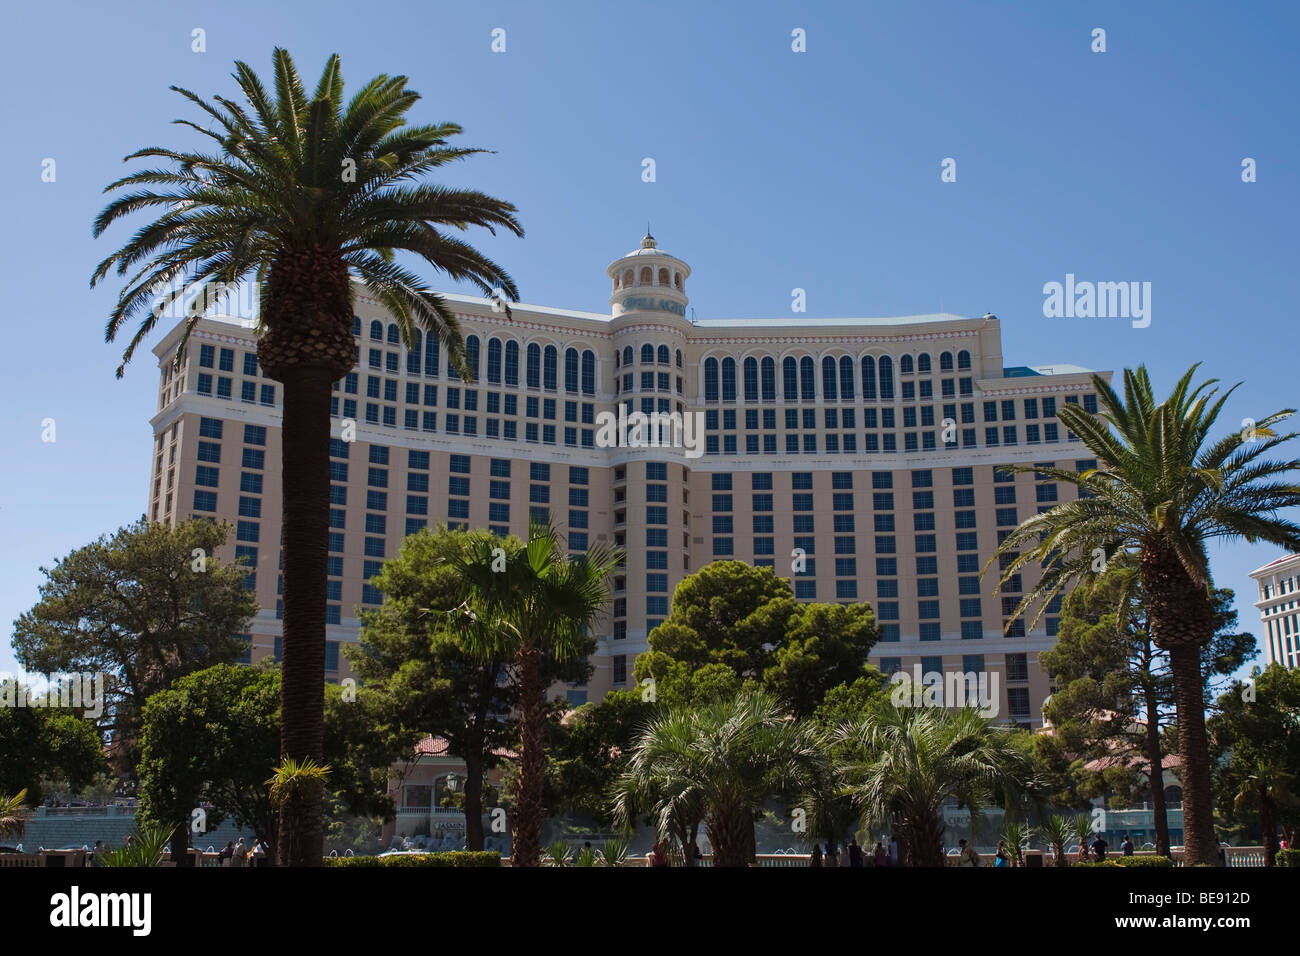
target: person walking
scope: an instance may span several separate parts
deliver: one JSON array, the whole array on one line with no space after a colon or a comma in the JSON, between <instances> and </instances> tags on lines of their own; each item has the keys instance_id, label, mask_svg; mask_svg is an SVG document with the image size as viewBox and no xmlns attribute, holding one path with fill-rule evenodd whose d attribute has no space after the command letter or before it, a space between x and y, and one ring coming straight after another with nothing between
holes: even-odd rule
<instances>
[{"instance_id":1,"label":"person walking","mask_svg":"<svg viewBox=\"0 0 1300 956\"><path fill-rule=\"evenodd\" d=\"M859 868L863 867L864 863L862 849L857 842L855 837L850 841L849 850L849 866Z\"/></svg>"},{"instance_id":2,"label":"person walking","mask_svg":"<svg viewBox=\"0 0 1300 956\"><path fill-rule=\"evenodd\" d=\"M218 854L219 866L223 867L231 865L229 861L233 858L234 852L234 842L229 840L227 844Z\"/></svg>"},{"instance_id":3,"label":"person walking","mask_svg":"<svg viewBox=\"0 0 1300 956\"><path fill-rule=\"evenodd\" d=\"M890 860L882 842L878 841L875 846L874 853L874 864L878 869L890 865Z\"/></svg>"},{"instance_id":4,"label":"person walking","mask_svg":"<svg viewBox=\"0 0 1300 956\"><path fill-rule=\"evenodd\" d=\"M1010 865L1009 855L1006 849L1004 840L999 840L996 851L994 865L995 868L1006 867Z\"/></svg>"},{"instance_id":5,"label":"person walking","mask_svg":"<svg viewBox=\"0 0 1300 956\"><path fill-rule=\"evenodd\" d=\"M979 855L971 845L970 847L965 839L961 839L959 842L960 851L958 855L958 866L963 868L972 867L978 867L980 863Z\"/></svg>"},{"instance_id":6,"label":"person walking","mask_svg":"<svg viewBox=\"0 0 1300 956\"><path fill-rule=\"evenodd\" d=\"M1091 846L1092 853L1097 862L1105 862L1108 844L1099 833Z\"/></svg>"},{"instance_id":7,"label":"person walking","mask_svg":"<svg viewBox=\"0 0 1300 956\"><path fill-rule=\"evenodd\" d=\"M245 867L247 860L247 849L244 840L241 836L234 848L231 860L231 865L235 867Z\"/></svg>"},{"instance_id":8,"label":"person walking","mask_svg":"<svg viewBox=\"0 0 1300 956\"><path fill-rule=\"evenodd\" d=\"M839 853L834 842L828 840L826 844L825 855L825 867L839 867L838 859Z\"/></svg>"},{"instance_id":9,"label":"person walking","mask_svg":"<svg viewBox=\"0 0 1300 956\"><path fill-rule=\"evenodd\" d=\"M1122 855L1126 857L1130 857L1134 855L1134 847L1129 835L1130 834L1125 833L1122 838L1121 849Z\"/></svg>"},{"instance_id":10,"label":"person walking","mask_svg":"<svg viewBox=\"0 0 1300 956\"><path fill-rule=\"evenodd\" d=\"M815 868L823 868L823 855L820 843L814 843L811 852L809 866Z\"/></svg>"}]
</instances>

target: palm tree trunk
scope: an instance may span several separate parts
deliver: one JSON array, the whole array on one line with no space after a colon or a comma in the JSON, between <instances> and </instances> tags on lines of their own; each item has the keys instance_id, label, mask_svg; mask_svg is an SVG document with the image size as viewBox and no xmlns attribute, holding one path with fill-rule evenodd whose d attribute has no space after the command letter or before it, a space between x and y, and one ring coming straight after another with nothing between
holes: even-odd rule
<instances>
[{"instance_id":1,"label":"palm tree trunk","mask_svg":"<svg viewBox=\"0 0 1300 956\"><path fill-rule=\"evenodd\" d=\"M1273 800L1265 793L1260 793L1260 812L1264 847L1265 867L1274 867L1277 848L1276 830L1274 820L1274 811Z\"/></svg>"},{"instance_id":2,"label":"palm tree trunk","mask_svg":"<svg viewBox=\"0 0 1300 956\"><path fill-rule=\"evenodd\" d=\"M1147 685L1145 692L1145 703L1147 716L1146 733L1146 747L1149 766L1148 780L1153 809L1153 820L1156 833L1156 851L1159 856L1170 856L1170 846L1166 803L1164 793L1162 755L1158 720L1159 706L1154 687Z\"/></svg>"},{"instance_id":3,"label":"palm tree trunk","mask_svg":"<svg viewBox=\"0 0 1300 956\"><path fill-rule=\"evenodd\" d=\"M1212 815L1212 797L1208 746L1204 716L1204 686L1198 645L1189 644L1170 649L1171 672L1173 676L1181 764L1180 779L1183 787L1184 865L1200 863L1216 865L1220 862Z\"/></svg>"},{"instance_id":4,"label":"palm tree trunk","mask_svg":"<svg viewBox=\"0 0 1300 956\"><path fill-rule=\"evenodd\" d=\"M534 867L539 865L541 832L544 809L543 805L544 761L543 738L545 715L540 673L540 653L534 648L522 646L517 655L521 743L519 784L516 804L511 859L512 866Z\"/></svg>"},{"instance_id":5,"label":"palm tree trunk","mask_svg":"<svg viewBox=\"0 0 1300 956\"><path fill-rule=\"evenodd\" d=\"M171 841L171 859L179 867L189 866L191 861L189 851L189 820L187 819L173 830Z\"/></svg>"},{"instance_id":6,"label":"palm tree trunk","mask_svg":"<svg viewBox=\"0 0 1300 956\"><path fill-rule=\"evenodd\" d=\"M705 824L713 849L714 867L744 867L753 861L752 847L753 837L753 816L748 807L715 809Z\"/></svg>"},{"instance_id":7,"label":"palm tree trunk","mask_svg":"<svg viewBox=\"0 0 1300 956\"><path fill-rule=\"evenodd\" d=\"M329 372L313 367L294 367L281 373L284 386L283 447L283 525L284 531L281 756L323 763L323 707L327 555L328 551L330 395L333 381ZM323 826L319 801L287 800L281 812L281 837L288 835L288 851L277 855L282 864L293 866L320 866L323 862Z\"/></svg>"},{"instance_id":8,"label":"palm tree trunk","mask_svg":"<svg viewBox=\"0 0 1300 956\"><path fill-rule=\"evenodd\" d=\"M466 823L466 846L469 851L482 851L484 847L484 835L482 821L482 799L483 763L481 757L467 756L465 760L466 776L464 787L464 812Z\"/></svg>"}]
</instances>

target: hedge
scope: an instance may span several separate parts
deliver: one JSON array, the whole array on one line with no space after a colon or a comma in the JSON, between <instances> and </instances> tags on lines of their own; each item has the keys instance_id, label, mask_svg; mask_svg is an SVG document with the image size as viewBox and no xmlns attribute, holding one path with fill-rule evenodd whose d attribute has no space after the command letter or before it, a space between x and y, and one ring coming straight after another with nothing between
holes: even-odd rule
<instances>
[{"instance_id":1,"label":"hedge","mask_svg":"<svg viewBox=\"0 0 1300 956\"><path fill-rule=\"evenodd\" d=\"M397 854L389 856L368 856L334 857L326 858L325 862L327 866L342 867L499 867L501 863L501 854L496 851L471 852L467 851L454 851L452 852L435 852L424 854Z\"/></svg>"},{"instance_id":2,"label":"hedge","mask_svg":"<svg viewBox=\"0 0 1300 956\"><path fill-rule=\"evenodd\" d=\"M1125 857L1121 856L1116 858L1110 858L1104 861L1096 861L1073 864L1077 866L1090 867L1161 868L1168 868L1174 865L1172 859L1162 856L1137 856Z\"/></svg>"},{"instance_id":3,"label":"hedge","mask_svg":"<svg viewBox=\"0 0 1300 956\"><path fill-rule=\"evenodd\" d=\"M1277 851L1275 858L1275 866L1282 867L1291 867L1300 868L1300 849L1287 849Z\"/></svg>"}]
</instances>

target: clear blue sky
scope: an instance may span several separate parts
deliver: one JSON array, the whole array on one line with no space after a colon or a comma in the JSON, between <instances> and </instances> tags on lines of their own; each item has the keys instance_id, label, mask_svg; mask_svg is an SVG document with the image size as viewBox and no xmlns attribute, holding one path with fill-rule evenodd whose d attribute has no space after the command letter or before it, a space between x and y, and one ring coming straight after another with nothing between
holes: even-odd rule
<instances>
[{"instance_id":1,"label":"clear blue sky","mask_svg":"<svg viewBox=\"0 0 1300 956\"><path fill-rule=\"evenodd\" d=\"M807 289L808 316L880 316L945 311L1002 318L1005 365L1069 362L1108 371L1146 362L1162 391L1193 361L1218 378L1246 381L1225 412L1225 426L1297 403L1292 304L1297 245L1297 8L1294 4L1108 3L564 3L196 3L55 3L11 7L3 36L4 126L10 138L0 153L7 344L0 421L0 619L8 623L37 600L38 566L139 516L145 508L158 369L144 351L119 382L112 377L121 352L101 335L116 286L88 291L92 267L128 234L125 226L94 242L89 227L125 154L144 145L193 145L174 117L200 118L168 86L232 95L235 58L268 72L272 46L286 45L311 83L335 50L352 87L380 72L404 73L424 96L415 117L462 124L466 143L497 150L462 165L452 176L517 204L527 237L476 240L511 271L526 302L599 311L607 309L606 264L636 245L649 219L662 247L693 264L692 301L700 317L789 316L791 289ZM1137 330L1121 319L1044 319L1042 286L1069 273L1081 279L1152 282L1152 325ZM1216 582L1237 589L1242 625L1260 632L1247 572L1278 555L1273 547L1236 545L1212 552ZM1242 158L1258 161L1258 183L1241 182ZM940 183L940 162L957 160L957 182ZM657 183L641 182L642 158L657 160ZM41 443L41 419L56 419L57 442ZM1094 27L1106 29L1107 53L1089 51ZM791 52L792 29L807 31L807 53ZM57 182L41 182L43 158L57 160ZM506 53L490 51L492 29L506 30ZM206 30L206 53L191 52L193 28ZM0 671L16 667L5 641L0 643Z\"/></svg>"}]
</instances>

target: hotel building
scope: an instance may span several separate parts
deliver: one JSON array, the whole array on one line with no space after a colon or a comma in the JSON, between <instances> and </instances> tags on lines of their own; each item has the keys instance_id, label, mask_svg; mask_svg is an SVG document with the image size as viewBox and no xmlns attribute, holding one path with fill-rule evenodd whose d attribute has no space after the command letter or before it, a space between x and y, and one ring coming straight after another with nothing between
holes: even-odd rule
<instances>
[{"instance_id":1,"label":"hotel building","mask_svg":"<svg viewBox=\"0 0 1300 956\"><path fill-rule=\"evenodd\" d=\"M1004 367L999 320L942 314L891 318L691 319L687 294L691 268L646 236L636 249L607 266L611 312L597 313L519 304L508 317L492 299L446 294L465 336L474 381L462 380L429 338L407 351L385 309L358 287L355 306L356 368L335 387L326 665L333 680L349 674L338 648L358 639L358 611L382 599L367 582L410 532L441 522L525 535L531 514L552 515L576 552L601 539L625 550L586 685L566 689L576 703L631 685L633 665L683 577L716 559L735 559L775 568L801 600L871 603L883 630L871 660L884 670L997 673L999 714L1028 726L1041 726L1041 703L1051 689L1037 657L1055 641L1059 603L1031 629L1003 626L1037 568L1002 596L990 595L997 571L979 575L1002 536L1027 516L1074 494L1072 487L999 468L1011 464L1094 467L1055 414L1068 402L1096 409L1089 371L1070 365ZM196 325L177 367L171 362L184 327L180 322L155 349L161 372L148 515L171 523L197 514L229 522L234 530L226 558L244 557L261 608L249 633L251 660L279 651L281 387L258 367L256 341L246 323L205 318ZM599 432L602 418L616 411L697 415L703 430L699 448L606 446ZM354 440L343 441L345 421L355 422Z\"/></svg>"},{"instance_id":2,"label":"hotel building","mask_svg":"<svg viewBox=\"0 0 1300 956\"><path fill-rule=\"evenodd\" d=\"M1254 604L1259 610L1266 633L1266 665L1277 664L1290 668L1300 667L1300 554L1290 554L1277 559L1250 573L1258 588L1259 600Z\"/></svg>"}]
</instances>

